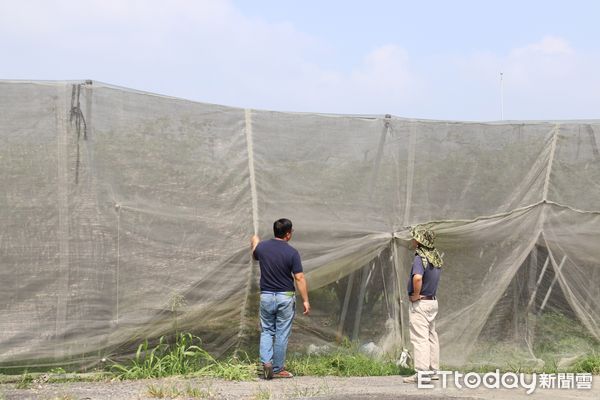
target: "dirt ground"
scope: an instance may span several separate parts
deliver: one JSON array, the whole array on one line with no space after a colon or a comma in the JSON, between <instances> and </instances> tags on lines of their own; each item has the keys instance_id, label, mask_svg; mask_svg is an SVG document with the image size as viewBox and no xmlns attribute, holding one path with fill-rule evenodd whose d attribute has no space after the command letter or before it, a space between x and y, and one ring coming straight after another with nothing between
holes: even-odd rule
<instances>
[{"instance_id":1,"label":"dirt ground","mask_svg":"<svg viewBox=\"0 0 600 400\"><path fill-rule=\"evenodd\" d=\"M296 377L291 379L261 380L242 382L235 382L212 379L195 379L173 378L131 381L51 383L35 382L27 389L17 389L15 384L0 384L0 399L5 400L21 399L68 400L140 400L161 398L194 399L254 399L258 400L277 399L329 399L344 400L367 399L408 399L413 400L430 399L565 399L596 400L600 398L600 376L593 376L592 389L536 389L531 395L527 395L525 389L488 389L484 388L470 389L465 388L459 389L450 383L447 388L441 388L441 381L436 382L436 387L432 389L418 389L415 384L404 384L400 376L386 377L353 377L349 378L331 377Z\"/></svg>"}]
</instances>

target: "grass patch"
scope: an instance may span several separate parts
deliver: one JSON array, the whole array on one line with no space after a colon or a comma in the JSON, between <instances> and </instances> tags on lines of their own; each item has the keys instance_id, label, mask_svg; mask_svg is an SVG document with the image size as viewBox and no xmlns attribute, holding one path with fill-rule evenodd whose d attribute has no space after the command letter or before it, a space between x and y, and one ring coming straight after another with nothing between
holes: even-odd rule
<instances>
[{"instance_id":1,"label":"grass patch","mask_svg":"<svg viewBox=\"0 0 600 400\"><path fill-rule=\"evenodd\" d=\"M146 340L139 346L134 359L127 365L116 364L112 366L112 370L119 379L127 379L158 378L175 375L218 378L229 380L249 380L257 378L257 367L255 362L251 361L247 355L243 358L230 357L225 360L217 360L200 347L200 339L190 334L179 334L173 344L168 344L163 336L155 347L151 348ZM289 357L286 363L286 368L296 375L303 376L375 376L408 375L415 373L412 369L398 367L393 360L381 360L372 358L358 351L355 346L347 346L338 349L331 353L318 355L302 355Z\"/></svg>"},{"instance_id":2,"label":"grass patch","mask_svg":"<svg viewBox=\"0 0 600 400\"><path fill-rule=\"evenodd\" d=\"M67 373L63 368L59 367L55 368L53 368L48 371L51 374L63 375Z\"/></svg>"},{"instance_id":3,"label":"grass patch","mask_svg":"<svg viewBox=\"0 0 600 400\"><path fill-rule=\"evenodd\" d=\"M18 389L29 389L33 383L33 379L32 375L31 375L26 372L21 376L21 379L17 382L15 387Z\"/></svg>"},{"instance_id":4,"label":"grass patch","mask_svg":"<svg viewBox=\"0 0 600 400\"><path fill-rule=\"evenodd\" d=\"M586 332L565 316L550 314L541 317L537 324L536 339L543 339L534 343L534 356L525 348L515 347L514 342L480 343L474 353L470 364L456 368L445 365L441 369L485 373L498 369L502 372L544 372L548 373L565 372L587 372L600 375L600 346ZM218 360L201 347L201 339L189 333L180 333L170 342L163 336L152 347L147 340L140 344L133 359L122 364L114 363L109 367L110 371L83 375L67 373L63 368L54 368L49 370L48 382L96 381L113 378L128 379L161 378L171 376L205 377L239 381L257 379L257 363L246 355ZM357 345L347 340L327 354L291 355L286 362L286 368L297 376L378 376L411 375L415 370L397 366L395 360L374 358L360 352ZM24 374L10 377L18 389L27 389L38 382L39 377L25 370ZM155 393L152 397L176 397L164 387L154 386L147 389ZM271 392L261 391L254 398L271 398ZM204 393L199 391L193 396L178 388L179 392L190 397L202 397ZM584 358L575 358L584 353ZM305 397L310 397L311 393L305 393Z\"/></svg>"},{"instance_id":5,"label":"grass patch","mask_svg":"<svg viewBox=\"0 0 600 400\"><path fill-rule=\"evenodd\" d=\"M301 386L295 385L294 389L290 392L286 393L286 397L291 398L307 398L327 396L333 394L333 389L328 386L326 382L322 384L317 386Z\"/></svg>"},{"instance_id":6,"label":"grass patch","mask_svg":"<svg viewBox=\"0 0 600 400\"><path fill-rule=\"evenodd\" d=\"M264 387L259 386L258 391L250 398L253 400L270 400L272 396L272 392L268 389L262 388Z\"/></svg>"},{"instance_id":7,"label":"grass patch","mask_svg":"<svg viewBox=\"0 0 600 400\"><path fill-rule=\"evenodd\" d=\"M352 350L340 349L329 354L317 355L303 355L290 357L286 362L286 369L299 376L340 376L344 377L355 376L375 376L408 375L413 374L415 370L399 367L392 360L380 360L372 358L364 354Z\"/></svg>"},{"instance_id":8,"label":"grass patch","mask_svg":"<svg viewBox=\"0 0 600 400\"><path fill-rule=\"evenodd\" d=\"M165 385L156 385L152 384L147 386L147 395L154 398L176 398L180 397L191 398L214 398L215 395L210 388L199 388L188 384L183 390L174 385L169 386Z\"/></svg>"},{"instance_id":9,"label":"grass patch","mask_svg":"<svg viewBox=\"0 0 600 400\"><path fill-rule=\"evenodd\" d=\"M147 340L140 344L138 348L135 356L130 365L114 364L111 368L114 373L121 379L137 379L157 377L164 377L174 375L185 375L195 371L202 366L205 361L211 357L206 351L199 347L200 339L190 334L180 334L176 337L176 341L172 346L167 342L164 336L159 339L159 343L154 348L150 348Z\"/></svg>"},{"instance_id":10,"label":"grass patch","mask_svg":"<svg viewBox=\"0 0 600 400\"><path fill-rule=\"evenodd\" d=\"M600 354L594 353L582 359L575 363L573 367L573 372L586 372L590 373L594 375L600 375Z\"/></svg>"},{"instance_id":11,"label":"grass patch","mask_svg":"<svg viewBox=\"0 0 600 400\"><path fill-rule=\"evenodd\" d=\"M589 372L593 374L600 374L600 356L596 355L583 356L567 365L560 365L555 358L549 358L546 356L543 363L536 364L524 358L524 351L522 354L517 351L511 360L511 353L507 350L507 359L509 359L496 364L492 362L480 364L471 364L460 367L444 365L440 366L442 370L453 370L465 373L470 372L482 373L493 372L497 369L502 373L508 372L521 373L568 373Z\"/></svg>"},{"instance_id":12,"label":"grass patch","mask_svg":"<svg viewBox=\"0 0 600 400\"><path fill-rule=\"evenodd\" d=\"M218 361L213 358L211 363L200 369L192 373L191 375L197 377L206 377L219 378L227 380L238 381L250 380L257 377L257 368L255 363L250 362L247 358L243 360L233 357L231 357L224 361Z\"/></svg>"},{"instance_id":13,"label":"grass patch","mask_svg":"<svg viewBox=\"0 0 600 400\"><path fill-rule=\"evenodd\" d=\"M525 343L516 344L513 339L509 338L505 341L491 341L478 343L470 357L468 364L454 369L466 372L489 372L498 369L502 372L544 373L575 372L589 372L595 368L598 372L600 344L579 321L562 314L554 312L547 312L538 316L530 316L529 324L532 328L533 335L530 339L532 344L531 352ZM454 368L444 366L448 369Z\"/></svg>"},{"instance_id":14,"label":"grass patch","mask_svg":"<svg viewBox=\"0 0 600 400\"><path fill-rule=\"evenodd\" d=\"M201 339L188 333L182 333L176 336L175 344L168 344L165 337L161 337L157 346L150 348L147 339L139 346L134 359L128 365L116 364L112 365L111 370L119 379L133 379L156 378L178 375L205 376L230 380L247 380L256 376L256 366L247 359L240 359L232 357L224 361L217 360L206 351L200 347Z\"/></svg>"},{"instance_id":15,"label":"grass patch","mask_svg":"<svg viewBox=\"0 0 600 400\"><path fill-rule=\"evenodd\" d=\"M48 379L48 383L58 383L81 382L104 382L109 381L115 377L112 373L104 371L98 371L100 372L89 374L91 373L80 374L74 373L58 374L50 373Z\"/></svg>"},{"instance_id":16,"label":"grass patch","mask_svg":"<svg viewBox=\"0 0 600 400\"><path fill-rule=\"evenodd\" d=\"M593 350L598 344L594 338L580 322L572 319L562 314L554 312L548 312L539 317L536 325L535 340L535 344L533 350L535 354L545 355L557 357L570 355Z\"/></svg>"}]
</instances>

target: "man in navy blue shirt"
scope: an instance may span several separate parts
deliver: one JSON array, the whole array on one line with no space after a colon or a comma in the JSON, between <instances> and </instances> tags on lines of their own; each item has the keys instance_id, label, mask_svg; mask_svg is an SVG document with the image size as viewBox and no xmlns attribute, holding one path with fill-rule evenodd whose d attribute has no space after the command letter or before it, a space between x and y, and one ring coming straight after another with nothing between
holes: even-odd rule
<instances>
[{"instance_id":1,"label":"man in navy blue shirt","mask_svg":"<svg viewBox=\"0 0 600 400\"><path fill-rule=\"evenodd\" d=\"M431 379L439 379L436 374L439 369L439 344L438 337L435 327L435 320L438 311L437 292L443 262L441 256L434 247L435 233L428 229L416 228L411 230L412 239L411 248L415 248L415 254L408 283L408 294L410 302L409 309L409 324L411 344L413 345L414 366L416 371L431 371ZM417 382L417 374L403 379L407 383Z\"/></svg>"},{"instance_id":2,"label":"man in navy blue shirt","mask_svg":"<svg viewBox=\"0 0 600 400\"><path fill-rule=\"evenodd\" d=\"M292 374L284 369L287 345L295 312L295 292L294 281L303 300L304 315L309 315L310 309L307 287L299 253L288 243L292 236L293 230L291 221L287 219L279 219L273 224L274 238L263 242L255 234L251 239L253 257L259 261L260 271L260 315L261 325L260 348L260 360L263 365L264 377L269 380L274 377L291 378Z\"/></svg>"}]
</instances>

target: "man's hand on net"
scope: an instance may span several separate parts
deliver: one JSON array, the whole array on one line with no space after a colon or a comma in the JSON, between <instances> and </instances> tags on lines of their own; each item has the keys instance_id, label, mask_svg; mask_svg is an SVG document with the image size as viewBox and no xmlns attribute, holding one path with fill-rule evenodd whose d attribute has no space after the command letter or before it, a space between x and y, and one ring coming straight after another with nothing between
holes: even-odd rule
<instances>
[{"instance_id":1,"label":"man's hand on net","mask_svg":"<svg viewBox=\"0 0 600 400\"><path fill-rule=\"evenodd\" d=\"M258 235L253 235L250 241L252 250L254 251L254 250L260 241L260 239Z\"/></svg>"}]
</instances>

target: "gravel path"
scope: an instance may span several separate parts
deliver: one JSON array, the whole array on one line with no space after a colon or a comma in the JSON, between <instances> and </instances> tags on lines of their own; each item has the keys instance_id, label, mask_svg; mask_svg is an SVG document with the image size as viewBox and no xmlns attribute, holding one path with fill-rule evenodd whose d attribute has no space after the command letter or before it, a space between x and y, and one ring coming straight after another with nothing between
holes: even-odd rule
<instances>
[{"instance_id":1,"label":"gravel path","mask_svg":"<svg viewBox=\"0 0 600 400\"><path fill-rule=\"evenodd\" d=\"M243 382L234 382L212 379L194 379L172 378L130 381L48 383L32 383L29 389L16 389L15 384L0 384L0 400L22 400L33 399L56 400L146 400L160 398L199 399L254 399L258 400L277 399L325 399L346 400L369 399L407 399L411 400L432 399L565 399L596 400L600 398L600 376L595 376L593 386L591 390L573 389L536 390L532 395L527 395L524 389L458 389L454 387L442 388L440 380L433 389L419 389L413 384L404 384L399 376L391 377L354 377L350 378L328 377L299 377L269 381L259 380Z\"/></svg>"}]
</instances>

